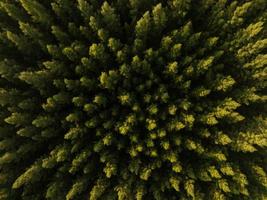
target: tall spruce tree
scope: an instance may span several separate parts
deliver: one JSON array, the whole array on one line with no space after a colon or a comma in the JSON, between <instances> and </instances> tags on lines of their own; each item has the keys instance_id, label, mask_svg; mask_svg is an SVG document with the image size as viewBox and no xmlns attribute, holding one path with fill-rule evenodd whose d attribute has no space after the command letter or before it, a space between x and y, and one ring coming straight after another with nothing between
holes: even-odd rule
<instances>
[{"instance_id":1,"label":"tall spruce tree","mask_svg":"<svg viewBox=\"0 0 267 200\"><path fill-rule=\"evenodd\" d=\"M108 0L0 0L0 200L9 200L147 200L267 200L267 121L266 117L267 15L267 0Z\"/></svg>"}]
</instances>

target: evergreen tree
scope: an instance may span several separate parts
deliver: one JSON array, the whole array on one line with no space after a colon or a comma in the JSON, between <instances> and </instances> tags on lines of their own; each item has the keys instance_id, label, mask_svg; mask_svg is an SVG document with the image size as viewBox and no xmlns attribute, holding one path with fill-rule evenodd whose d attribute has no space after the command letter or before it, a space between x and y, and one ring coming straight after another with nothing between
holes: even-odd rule
<instances>
[{"instance_id":1,"label":"evergreen tree","mask_svg":"<svg viewBox=\"0 0 267 200\"><path fill-rule=\"evenodd\" d=\"M267 2L263 0L197 0L112 0L108 1L96 0L0 0L0 199L7 200L137 200L267 200L267 114L266 110L267 22Z\"/></svg>"}]
</instances>

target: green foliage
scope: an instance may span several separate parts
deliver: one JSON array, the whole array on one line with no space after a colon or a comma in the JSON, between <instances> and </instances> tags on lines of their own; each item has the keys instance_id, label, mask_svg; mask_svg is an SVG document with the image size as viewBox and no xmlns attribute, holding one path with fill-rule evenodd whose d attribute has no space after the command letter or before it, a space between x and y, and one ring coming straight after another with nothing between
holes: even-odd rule
<instances>
[{"instance_id":1,"label":"green foliage","mask_svg":"<svg viewBox=\"0 0 267 200\"><path fill-rule=\"evenodd\" d=\"M228 0L166 0L112 0L108 1L90 0L0 0L0 199L7 200L79 200L231 200L267 200L267 114L266 110L267 22L267 2L263 0L232 1Z\"/></svg>"}]
</instances>

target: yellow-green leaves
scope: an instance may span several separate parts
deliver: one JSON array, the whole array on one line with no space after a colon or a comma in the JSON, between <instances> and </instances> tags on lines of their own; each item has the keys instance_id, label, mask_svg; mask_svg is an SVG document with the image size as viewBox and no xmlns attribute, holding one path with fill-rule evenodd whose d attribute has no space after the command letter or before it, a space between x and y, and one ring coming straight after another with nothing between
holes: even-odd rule
<instances>
[{"instance_id":1,"label":"yellow-green leaves","mask_svg":"<svg viewBox=\"0 0 267 200\"><path fill-rule=\"evenodd\" d=\"M179 55L180 57L182 46L183 45L179 43L177 44L176 44L171 48L170 55L172 59L178 59Z\"/></svg>"},{"instance_id":2,"label":"yellow-green leaves","mask_svg":"<svg viewBox=\"0 0 267 200\"><path fill-rule=\"evenodd\" d=\"M239 132L236 140L233 146L237 151L248 152L253 152L257 151L257 146L263 148L267 147L267 140L265 135L266 133L267 132L263 130L261 133L260 129L257 130L259 131L258 133L253 131L253 130L245 132Z\"/></svg>"},{"instance_id":3,"label":"yellow-green leaves","mask_svg":"<svg viewBox=\"0 0 267 200\"><path fill-rule=\"evenodd\" d=\"M218 122L215 116L211 113L208 114L203 116L202 116L200 120L204 123L212 126L213 125L217 124Z\"/></svg>"},{"instance_id":4,"label":"yellow-green leaves","mask_svg":"<svg viewBox=\"0 0 267 200\"><path fill-rule=\"evenodd\" d=\"M41 171L42 169L40 165L40 162L36 162L31 166L23 173L16 179L12 186L12 188L16 188L15 189L22 187L23 185L32 184L37 181L41 179Z\"/></svg>"},{"instance_id":5,"label":"yellow-green leaves","mask_svg":"<svg viewBox=\"0 0 267 200\"><path fill-rule=\"evenodd\" d=\"M195 197L195 187L194 185L195 181L190 179L188 180L186 180L184 184L184 188L186 192L188 197L190 197L194 199Z\"/></svg>"},{"instance_id":6,"label":"yellow-green leaves","mask_svg":"<svg viewBox=\"0 0 267 200\"><path fill-rule=\"evenodd\" d=\"M32 122L33 125L37 127L47 127L53 124L53 120L48 116L44 116L40 115L41 116L36 117Z\"/></svg>"},{"instance_id":7,"label":"yellow-green leaves","mask_svg":"<svg viewBox=\"0 0 267 200\"><path fill-rule=\"evenodd\" d=\"M165 72L171 75L173 75L177 73L178 71L178 64L175 60L175 62L171 63L167 66L167 70L166 71L168 72Z\"/></svg>"},{"instance_id":8,"label":"yellow-green leaves","mask_svg":"<svg viewBox=\"0 0 267 200\"><path fill-rule=\"evenodd\" d=\"M97 179L93 187L90 192L90 195L88 199L91 200L98 200L105 191L108 186L109 186L109 181L108 183L107 179L103 178L98 178L100 179Z\"/></svg>"},{"instance_id":9,"label":"yellow-green leaves","mask_svg":"<svg viewBox=\"0 0 267 200\"><path fill-rule=\"evenodd\" d=\"M164 8L163 8L161 3L158 4L153 8L152 12L152 16L154 24L154 27L155 31L162 31L162 29L166 26L167 20L167 14L165 12Z\"/></svg>"},{"instance_id":10,"label":"yellow-green leaves","mask_svg":"<svg viewBox=\"0 0 267 200\"><path fill-rule=\"evenodd\" d=\"M246 175L241 172L236 172L234 176L233 175L233 180L237 183L240 190L239 191L240 193L246 195L244 196L249 196L248 190L247 187L248 183L248 179L247 179Z\"/></svg>"},{"instance_id":11,"label":"yellow-green leaves","mask_svg":"<svg viewBox=\"0 0 267 200\"><path fill-rule=\"evenodd\" d=\"M156 120L152 119L148 119L146 120L147 124L147 128L148 130L152 130L156 128L157 126Z\"/></svg>"},{"instance_id":12,"label":"yellow-green leaves","mask_svg":"<svg viewBox=\"0 0 267 200\"><path fill-rule=\"evenodd\" d=\"M122 46L121 42L117 39L113 38L109 38L108 42L108 46L112 51L117 52L120 48Z\"/></svg>"},{"instance_id":13,"label":"yellow-green leaves","mask_svg":"<svg viewBox=\"0 0 267 200\"><path fill-rule=\"evenodd\" d=\"M122 200L129 199L130 194L129 187L128 189L127 185L123 186L117 186L115 189L116 193L117 191L117 196L118 200Z\"/></svg>"},{"instance_id":14,"label":"yellow-green leaves","mask_svg":"<svg viewBox=\"0 0 267 200\"><path fill-rule=\"evenodd\" d=\"M248 43L247 45L240 48L237 52L237 57L243 61L243 60L247 60L249 56L255 55L256 57L261 51L261 50L266 48L267 44L267 39L260 39L262 40L258 40L255 42Z\"/></svg>"},{"instance_id":15,"label":"yellow-green leaves","mask_svg":"<svg viewBox=\"0 0 267 200\"><path fill-rule=\"evenodd\" d=\"M237 26L243 23L243 17L247 12L248 14L248 9L252 6L252 2L247 2L241 5L242 6L237 7L233 14L232 18L230 22L233 25L237 25Z\"/></svg>"},{"instance_id":16,"label":"yellow-green leaves","mask_svg":"<svg viewBox=\"0 0 267 200\"><path fill-rule=\"evenodd\" d=\"M170 4L172 9L173 9L174 12L172 12L175 17L178 17L183 18L187 13L190 8L191 0L172 0Z\"/></svg>"},{"instance_id":17,"label":"yellow-green leaves","mask_svg":"<svg viewBox=\"0 0 267 200\"><path fill-rule=\"evenodd\" d=\"M166 36L162 38L161 43L161 48L166 51L170 48L172 43L173 43L172 38L170 36Z\"/></svg>"},{"instance_id":18,"label":"yellow-green leaves","mask_svg":"<svg viewBox=\"0 0 267 200\"><path fill-rule=\"evenodd\" d=\"M26 113L19 113L13 112L15 113L12 113L9 117L5 118L5 122L9 124L17 125L18 126L28 124L30 119L31 119L30 115L29 115Z\"/></svg>"},{"instance_id":19,"label":"yellow-green leaves","mask_svg":"<svg viewBox=\"0 0 267 200\"><path fill-rule=\"evenodd\" d=\"M88 180L85 178L81 178L77 180L76 180L72 186L72 187L69 191L66 196L66 200L71 200L80 195L83 191L87 189L86 187L87 185Z\"/></svg>"},{"instance_id":20,"label":"yellow-green leaves","mask_svg":"<svg viewBox=\"0 0 267 200\"><path fill-rule=\"evenodd\" d=\"M7 164L12 163L16 160L17 154L14 152L6 152L5 154L1 155L0 160L0 165L4 165Z\"/></svg>"},{"instance_id":21,"label":"yellow-green leaves","mask_svg":"<svg viewBox=\"0 0 267 200\"><path fill-rule=\"evenodd\" d=\"M131 95L128 93L124 93L126 94L123 94L119 96L118 97L118 98L122 105L126 105L131 103Z\"/></svg>"},{"instance_id":22,"label":"yellow-green leaves","mask_svg":"<svg viewBox=\"0 0 267 200\"><path fill-rule=\"evenodd\" d=\"M100 60L104 58L105 53L105 49L103 45L101 44L97 44L95 43L91 45L89 49L89 55L96 59L99 59Z\"/></svg>"},{"instance_id":23,"label":"yellow-green leaves","mask_svg":"<svg viewBox=\"0 0 267 200\"><path fill-rule=\"evenodd\" d=\"M143 200L143 198L145 194L146 193L145 188L142 184L141 187L139 184L136 190L136 195L135 193L136 200Z\"/></svg>"},{"instance_id":24,"label":"yellow-green leaves","mask_svg":"<svg viewBox=\"0 0 267 200\"><path fill-rule=\"evenodd\" d=\"M43 36L41 32L38 32L40 31L29 24L30 23L19 22L20 29L21 29L24 34L32 38L32 39L36 39L37 40L41 38Z\"/></svg>"},{"instance_id":25,"label":"yellow-green leaves","mask_svg":"<svg viewBox=\"0 0 267 200\"><path fill-rule=\"evenodd\" d=\"M227 159L226 155L221 151L219 150L213 150L211 151L206 153L207 155L207 157L214 159L212 160L222 161L226 161Z\"/></svg>"},{"instance_id":26,"label":"yellow-green leaves","mask_svg":"<svg viewBox=\"0 0 267 200\"><path fill-rule=\"evenodd\" d=\"M178 192L180 191L180 186L179 186L180 184L180 180L174 177L171 177L169 180L170 183L173 188Z\"/></svg>"},{"instance_id":27,"label":"yellow-green leaves","mask_svg":"<svg viewBox=\"0 0 267 200\"><path fill-rule=\"evenodd\" d=\"M230 165L227 164L223 164L220 169L221 172L225 175L229 176L233 176L235 173L233 169Z\"/></svg>"},{"instance_id":28,"label":"yellow-green leaves","mask_svg":"<svg viewBox=\"0 0 267 200\"><path fill-rule=\"evenodd\" d=\"M234 112L239 106L240 108L240 104L235 101L231 98L227 98L219 104L215 109L214 112L214 116L215 114L216 118L221 118L229 116L230 118L232 117L236 117L238 120L240 115L240 120L244 119L242 117L242 116L235 112Z\"/></svg>"},{"instance_id":29,"label":"yellow-green leaves","mask_svg":"<svg viewBox=\"0 0 267 200\"><path fill-rule=\"evenodd\" d=\"M216 168L215 166L210 166L207 170L212 178L218 179L222 177L221 176L219 172Z\"/></svg>"},{"instance_id":30,"label":"yellow-green leaves","mask_svg":"<svg viewBox=\"0 0 267 200\"><path fill-rule=\"evenodd\" d=\"M209 37L206 43L208 49L209 47L210 49L214 47L218 42L218 39L220 38L216 37L211 37L210 39Z\"/></svg>"},{"instance_id":31,"label":"yellow-green leaves","mask_svg":"<svg viewBox=\"0 0 267 200\"><path fill-rule=\"evenodd\" d=\"M101 13L103 17L104 22L108 25L107 26L113 29L115 29L119 28L119 17L116 15L115 10L113 7L112 8L106 0L102 5L101 9Z\"/></svg>"},{"instance_id":32,"label":"yellow-green leaves","mask_svg":"<svg viewBox=\"0 0 267 200\"><path fill-rule=\"evenodd\" d=\"M267 176L265 171L262 167L256 165L252 166L252 169L251 169L253 173L255 178L258 179L260 184L266 188L267 188Z\"/></svg>"},{"instance_id":33,"label":"yellow-green leaves","mask_svg":"<svg viewBox=\"0 0 267 200\"><path fill-rule=\"evenodd\" d=\"M168 111L170 115L175 115L177 110L177 107L175 105L171 105L168 107Z\"/></svg>"},{"instance_id":34,"label":"yellow-green leaves","mask_svg":"<svg viewBox=\"0 0 267 200\"><path fill-rule=\"evenodd\" d=\"M137 21L135 29L137 37L144 38L146 38L148 35L148 33L151 28L150 21L151 21L150 14L148 11L143 14L142 18L141 18Z\"/></svg>"},{"instance_id":35,"label":"yellow-green leaves","mask_svg":"<svg viewBox=\"0 0 267 200\"><path fill-rule=\"evenodd\" d=\"M20 79L25 82L37 88L44 88L46 86L46 82L49 81L50 76L48 72L43 70L44 71L38 71L32 72L28 71L22 72L19 74L19 79Z\"/></svg>"},{"instance_id":36,"label":"yellow-green leaves","mask_svg":"<svg viewBox=\"0 0 267 200\"><path fill-rule=\"evenodd\" d=\"M173 130L178 131L184 128L185 128L185 126L181 121L177 120L171 120L173 121L169 122L168 129L172 131Z\"/></svg>"},{"instance_id":37,"label":"yellow-green leaves","mask_svg":"<svg viewBox=\"0 0 267 200\"><path fill-rule=\"evenodd\" d=\"M204 88L206 87L201 86L197 88L193 91L193 95L197 97L204 97L210 94L211 90L209 89Z\"/></svg>"},{"instance_id":38,"label":"yellow-green leaves","mask_svg":"<svg viewBox=\"0 0 267 200\"><path fill-rule=\"evenodd\" d=\"M229 123L235 123L244 120L245 118L237 112L235 111L239 106L240 108L240 104L235 101L231 98L227 98L225 99L219 103L219 105L213 109L213 112L211 112L202 116L200 120L204 123L205 123L209 125L213 125L217 124L219 119L223 118L227 119Z\"/></svg>"},{"instance_id":39,"label":"yellow-green leaves","mask_svg":"<svg viewBox=\"0 0 267 200\"><path fill-rule=\"evenodd\" d=\"M236 82L231 76L224 77L219 75L218 74L217 79L215 82L214 86L216 90L225 92L226 91L231 89L232 87Z\"/></svg>"},{"instance_id":40,"label":"yellow-green leaves","mask_svg":"<svg viewBox=\"0 0 267 200\"><path fill-rule=\"evenodd\" d=\"M185 0L156 1L152 0L119 0L113 1L81 0L0 0L0 188L0 199L97 200L177 200L209 200L248 199L263 200L266 195L266 159L263 158L266 153L267 144L266 131L266 67L267 63L266 14L267 3L263 0L230 1L226 0L203 0L199 1Z\"/></svg>"},{"instance_id":41,"label":"yellow-green leaves","mask_svg":"<svg viewBox=\"0 0 267 200\"><path fill-rule=\"evenodd\" d=\"M172 171L177 172L175 173L180 173L182 171L182 167L180 163L178 162L176 162L172 164Z\"/></svg>"},{"instance_id":42,"label":"yellow-green leaves","mask_svg":"<svg viewBox=\"0 0 267 200\"><path fill-rule=\"evenodd\" d=\"M141 171L140 178L143 180L147 181L150 176L152 172L152 170L151 169L146 167L147 168L145 168Z\"/></svg>"},{"instance_id":43,"label":"yellow-green leaves","mask_svg":"<svg viewBox=\"0 0 267 200\"><path fill-rule=\"evenodd\" d=\"M103 170L104 170L105 173L107 178L109 178L114 175L116 175L117 171L117 165L113 163L110 163L108 162Z\"/></svg>"},{"instance_id":44,"label":"yellow-green leaves","mask_svg":"<svg viewBox=\"0 0 267 200\"><path fill-rule=\"evenodd\" d=\"M158 109L157 105L153 104L152 105L148 107L148 112L152 115L156 115L157 114L159 109Z\"/></svg>"},{"instance_id":45,"label":"yellow-green leaves","mask_svg":"<svg viewBox=\"0 0 267 200\"><path fill-rule=\"evenodd\" d=\"M219 188L224 192L227 193L231 192L229 185L227 181L228 180L222 179L218 181Z\"/></svg>"},{"instance_id":46,"label":"yellow-green leaves","mask_svg":"<svg viewBox=\"0 0 267 200\"><path fill-rule=\"evenodd\" d=\"M259 34L260 32L261 31L262 31L264 23L261 21L258 22L254 24L251 24L243 31L244 37L247 36L250 38L252 38Z\"/></svg>"},{"instance_id":47,"label":"yellow-green leaves","mask_svg":"<svg viewBox=\"0 0 267 200\"><path fill-rule=\"evenodd\" d=\"M119 76L118 72L114 70L110 70L108 73L104 72L102 72L99 78L101 86L103 86L105 88L110 89L114 89L116 85L119 80Z\"/></svg>"},{"instance_id":48,"label":"yellow-green leaves","mask_svg":"<svg viewBox=\"0 0 267 200\"><path fill-rule=\"evenodd\" d=\"M92 6L85 0L78 0L78 7L82 14L85 18L85 19L89 20L90 17L93 11L92 10Z\"/></svg>"},{"instance_id":49,"label":"yellow-green leaves","mask_svg":"<svg viewBox=\"0 0 267 200\"><path fill-rule=\"evenodd\" d=\"M50 25L52 21L52 18L47 11L47 10L43 5L38 2L34 0L20 0L21 3L23 7L33 19L34 21L39 22L45 25Z\"/></svg>"},{"instance_id":50,"label":"yellow-green leaves","mask_svg":"<svg viewBox=\"0 0 267 200\"><path fill-rule=\"evenodd\" d=\"M230 137L226 134L225 134L222 132L218 132L215 139L215 143L217 144L226 145L231 143L232 141Z\"/></svg>"},{"instance_id":51,"label":"yellow-green leaves","mask_svg":"<svg viewBox=\"0 0 267 200\"><path fill-rule=\"evenodd\" d=\"M50 152L50 156L47 157L42 160L42 167L45 168L53 168L56 164L57 163L63 162L67 159L70 154L70 147L67 145L58 145L57 147Z\"/></svg>"},{"instance_id":52,"label":"yellow-green leaves","mask_svg":"<svg viewBox=\"0 0 267 200\"><path fill-rule=\"evenodd\" d=\"M197 69L201 71L202 72L203 72L209 69L213 63L214 59L214 57L212 56L210 57L209 57L205 59L200 60L200 61L197 66Z\"/></svg>"}]
</instances>

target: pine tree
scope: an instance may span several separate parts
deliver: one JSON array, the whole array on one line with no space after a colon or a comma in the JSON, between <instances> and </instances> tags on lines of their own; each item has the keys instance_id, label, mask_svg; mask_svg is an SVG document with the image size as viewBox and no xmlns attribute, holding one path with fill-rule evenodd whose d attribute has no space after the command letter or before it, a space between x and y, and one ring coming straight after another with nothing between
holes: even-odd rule
<instances>
[{"instance_id":1,"label":"pine tree","mask_svg":"<svg viewBox=\"0 0 267 200\"><path fill-rule=\"evenodd\" d=\"M266 113L267 19L267 2L263 0L232 1L226 0L201 0L197 1L185 0L114 0L110 1L88 0L15 0L0 0L0 199L7 200L78 200L179 200L263 200L267 199L267 126Z\"/></svg>"}]
</instances>

